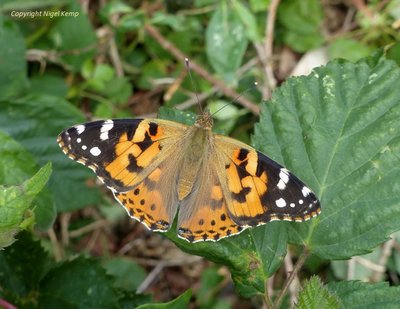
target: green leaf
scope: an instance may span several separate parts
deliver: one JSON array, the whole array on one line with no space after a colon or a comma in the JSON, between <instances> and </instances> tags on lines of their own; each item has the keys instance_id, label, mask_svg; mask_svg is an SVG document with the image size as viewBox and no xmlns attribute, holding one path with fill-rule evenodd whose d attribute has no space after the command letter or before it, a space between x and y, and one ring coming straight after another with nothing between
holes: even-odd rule
<instances>
[{"instance_id":1,"label":"green leaf","mask_svg":"<svg viewBox=\"0 0 400 309\"><path fill-rule=\"evenodd\" d=\"M342 308L350 309L361 308L359 309L370 308L370 309L377 308L398 308L400 301L400 287L390 287L387 282L377 283L375 284L352 281L343 281L341 282L332 282L327 285L328 288L331 292L336 294L340 299L342 304Z\"/></svg>"},{"instance_id":2,"label":"green leaf","mask_svg":"<svg viewBox=\"0 0 400 309\"><path fill-rule=\"evenodd\" d=\"M321 2L317 0L286 0L281 3L278 8L277 17L278 22L282 24L284 28L282 38L285 43L298 52L305 52L314 48L316 48L322 45L324 41L321 31L318 29L321 27L323 20L323 15Z\"/></svg>"},{"instance_id":3,"label":"green leaf","mask_svg":"<svg viewBox=\"0 0 400 309\"><path fill-rule=\"evenodd\" d=\"M387 58L393 60L400 66L400 43L395 43L394 45L390 47L387 51Z\"/></svg>"},{"instance_id":4,"label":"green leaf","mask_svg":"<svg viewBox=\"0 0 400 309\"><path fill-rule=\"evenodd\" d=\"M182 31L184 27L183 28L184 17L178 14L165 14L164 12L160 11L156 11L153 15L151 19L151 23L155 25L165 25L170 27L175 31Z\"/></svg>"},{"instance_id":5,"label":"green leaf","mask_svg":"<svg viewBox=\"0 0 400 309\"><path fill-rule=\"evenodd\" d=\"M121 1L112 1L103 6L100 12L101 16L105 17L109 20L113 15L118 14L123 14L132 13L134 9L130 6Z\"/></svg>"},{"instance_id":6,"label":"green leaf","mask_svg":"<svg viewBox=\"0 0 400 309\"><path fill-rule=\"evenodd\" d=\"M33 200L43 188L49 179L51 172L51 165L49 162L35 174L32 178L27 180L20 186L14 186L8 187L0 186L0 218L3 218L0 222L0 249L12 244L15 240L13 236L23 228L30 225L33 220L32 213L28 211L30 208Z\"/></svg>"},{"instance_id":7,"label":"green leaf","mask_svg":"<svg viewBox=\"0 0 400 309\"><path fill-rule=\"evenodd\" d=\"M118 23L117 28L118 31L126 32L131 31L137 31L143 28L145 21L145 12L141 11L136 11L135 13L127 15L121 17Z\"/></svg>"},{"instance_id":8,"label":"green leaf","mask_svg":"<svg viewBox=\"0 0 400 309\"><path fill-rule=\"evenodd\" d=\"M118 308L118 296L112 285L110 278L102 267L95 261L91 259L80 258L71 261L65 262L59 266L50 270L40 282L40 291L38 300L40 307L49 308Z\"/></svg>"},{"instance_id":9,"label":"green leaf","mask_svg":"<svg viewBox=\"0 0 400 309\"><path fill-rule=\"evenodd\" d=\"M37 75L32 77L30 81L31 81L30 93L33 94L44 95L42 94L57 96L64 99L67 95L68 87L63 77L51 74L45 74L43 75Z\"/></svg>"},{"instance_id":10,"label":"green leaf","mask_svg":"<svg viewBox=\"0 0 400 309\"><path fill-rule=\"evenodd\" d=\"M5 131L22 144L30 153L34 155L38 163L42 165L49 161L53 162L54 171L49 183L58 211L69 211L82 208L88 205L96 203L101 199L97 187L89 188L85 183L87 179L94 175L84 167L72 161L63 154L56 142L57 135L63 130L75 124L84 122L84 118L79 111L67 102L57 97L42 95L34 95L8 102L2 102L0 105L0 129ZM74 195L72 199L71 195L72 191Z\"/></svg>"},{"instance_id":11,"label":"green leaf","mask_svg":"<svg viewBox=\"0 0 400 309\"><path fill-rule=\"evenodd\" d=\"M130 259L119 257L103 261L102 265L106 270L107 274L114 277L114 287L122 289L126 291L135 291L143 281L146 277L146 273L137 263Z\"/></svg>"},{"instance_id":12,"label":"green leaf","mask_svg":"<svg viewBox=\"0 0 400 309\"><path fill-rule=\"evenodd\" d=\"M178 309L187 308L189 304L192 293L191 289L190 289L185 292L175 299L167 303L163 303L145 304L137 307L137 309L164 309L162 308L169 309Z\"/></svg>"},{"instance_id":13,"label":"green leaf","mask_svg":"<svg viewBox=\"0 0 400 309\"><path fill-rule=\"evenodd\" d=\"M372 48L358 41L351 39L338 39L333 42L329 47L329 55L331 59L340 58L346 59L350 61L354 62L362 58L368 56L372 52Z\"/></svg>"},{"instance_id":14,"label":"green leaf","mask_svg":"<svg viewBox=\"0 0 400 309\"><path fill-rule=\"evenodd\" d=\"M12 185L18 185L28 178L33 176L39 168L39 166L33 156L9 136L0 131L0 184L11 186ZM48 188L44 188L35 198L33 205L33 209L37 225L42 230L47 230L54 222L56 215L56 210L54 200Z\"/></svg>"},{"instance_id":15,"label":"green leaf","mask_svg":"<svg viewBox=\"0 0 400 309\"><path fill-rule=\"evenodd\" d=\"M28 85L26 61L25 60L25 46L24 39L18 28L13 22L0 20L0 100L4 100L12 98L25 91Z\"/></svg>"},{"instance_id":16,"label":"green leaf","mask_svg":"<svg viewBox=\"0 0 400 309\"><path fill-rule=\"evenodd\" d=\"M246 37L246 29L238 15L234 11L229 8L227 2L221 1L217 9L214 11L206 31L206 49L208 60L215 71L226 81L230 83L235 80L235 74L242 62L244 53L247 47L248 41Z\"/></svg>"},{"instance_id":17,"label":"green leaf","mask_svg":"<svg viewBox=\"0 0 400 309\"><path fill-rule=\"evenodd\" d=\"M159 108L158 114L158 118L176 121L187 125L193 125L196 119L197 115L194 113L187 111L182 111L162 106L162 107Z\"/></svg>"},{"instance_id":18,"label":"green leaf","mask_svg":"<svg viewBox=\"0 0 400 309\"><path fill-rule=\"evenodd\" d=\"M49 34L54 46L58 51L65 52L61 59L66 64L75 72L79 72L81 67L86 60L93 57L95 53L96 35L87 16L82 12L77 2L71 1L71 5L65 10L66 12L77 13L77 16L71 17L62 17L57 19L57 23L52 29Z\"/></svg>"},{"instance_id":19,"label":"green leaf","mask_svg":"<svg viewBox=\"0 0 400 309\"><path fill-rule=\"evenodd\" d=\"M365 254L387 239L392 232L400 229L400 223L398 219L400 212L400 188L397 181L400 177L400 108L400 88L398 84L400 77L400 70L394 62L381 60L374 68L363 62L355 64L343 61L334 61L323 67L317 69L308 76L290 79L273 94L272 101L264 106L260 121L256 128L253 141L256 147L294 172L314 190L321 200L322 214L306 223L281 223L288 227L289 240L293 243L306 245L311 251L322 258L331 259L345 259L354 255Z\"/></svg>"},{"instance_id":20,"label":"green leaf","mask_svg":"<svg viewBox=\"0 0 400 309\"><path fill-rule=\"evenodd\" d=\"M252 13L247 7L237 0L232 0L232 4L234 9L244 26L246 30L246 35L248 39L254 42L260 42L262 39L259 33L258 34L257 23L255 16Z\"/></svg>"},{"instance_id":21,"label":"green leaf","mask_svg":"<svg viewBox=\"0 0 400 309\"><path fill-rule=\"evenodd\" d=\"M324 308L331 309L340 308L340 302L338 298L334 295L322 284L321 280L316 276L312 276L306 283L302 290L299 294L298 301L295 308L304 309L310 309L314 308L317 309Z\"/></svg>"},{"instance_id":22,"label":"green leaf","mask_svg":"<svg viewBox=\"0 0 400 309\"><path fill-rule=\"evenodd\" d=\"M201 309L217 309L221 309L225 308L229 309L231 307L229 303L218 297L218 293L221 288L221 284L224 279L224 276L220 275L218 271L219 267L213 266L204 270L201 275L201 284L199 289L195 292L196 302L197 307Z\"/></svg>"},{"instance_id":23,"label":"green leaf","mask_svg":"<svg viewBox=\"0 0 400 309\"><path fill-rule=\"evenodd\" d=\"M251 0L249 1L252 11L257 12L263 12L268 10L268 7L270 3L270 0Z\"/></svg>"},{"instance_id":24,"label":"green leaf","mask_svg":"<svg viewBox=\"0 0 400 309\"><path fill-rule=\"evenodd\" d=\"M38 241L33 241L31 234L26 232L22 232L17 235L18 240L5 250L0 250L0 280L2 288L0 292L1 296L15 304L25 308L29 305L34 306L35 302L34 296L39 287L39 282L51 267L53 263Z\"/></svg>"}]
</instances>

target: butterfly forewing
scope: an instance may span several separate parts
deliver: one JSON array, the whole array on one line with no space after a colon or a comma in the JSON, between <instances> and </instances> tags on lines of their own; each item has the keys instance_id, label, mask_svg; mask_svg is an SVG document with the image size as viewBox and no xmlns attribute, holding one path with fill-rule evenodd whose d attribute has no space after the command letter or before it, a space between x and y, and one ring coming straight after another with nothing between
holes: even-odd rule
<instances>
[{"instance_id":1,"label":"butterfly forewing","mask_svg":"<svg viewBox=\"0 0 400 309\"><path fill-rule=\"evenodd\" d=\"M168 120L160 123L142 119L115 119L117 120L96 121L78 125L66 130L59 135L58 142L63 151L71 158L91 168L106 185L115 191L124 192L133 188L139 183L164 160L173 152L173 145L179 141L179 137L185 126L176 126L173 131L178 134L171 134L171 129L168 125Z\"/></svg>"},{"instance_id":2,"label":"butterfly forewing","mask_svg":"<svg viewBox=\"0 0 400 309\"><path fill-rule=\"evenodd\" d=\"M319 214L320 212L320 205L318 200L314 193L301 181L294 175L285 168L263 154L244 144L223 136L216 136L217 154L225 163L224 167L218 167L225 169L225 173L220 172L219 175L225 175L227 185L223 186L229 213L234 222L244 227L249 226L254 226L275 220L297 221L299 222L307 220ZM220 181L223 183L224 179L220 177Z\"/></svg>"}]
</instances>

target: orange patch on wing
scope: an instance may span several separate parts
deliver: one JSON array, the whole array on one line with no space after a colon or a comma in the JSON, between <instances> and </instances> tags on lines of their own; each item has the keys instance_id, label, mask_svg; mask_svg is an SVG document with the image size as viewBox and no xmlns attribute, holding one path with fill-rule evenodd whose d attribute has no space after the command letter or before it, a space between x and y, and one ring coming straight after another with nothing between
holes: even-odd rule
<instances>
[{"instance_id":1,"label":"orange patch on wing","mask_svg":"<svg viewBox=\"0 0 400 309\"><path fill-rule=\"evenodd\" d=\"M235 165L231 163L227 169L226 168L228 182L228 186L230 191L235 193L239 193L242 189L242 187L238 173Z\"/></svg>"},{"instance_id":2,"label":"orange patch on wing","mask_svg":"<svg viewBox=\"0 0 400 309\"><path fill-rule=\"evenodd\" d=\"M140 171L139 169L137 174L131 169L127 170L130 165L130 156L136 157L136 164L139 168L143 168L147 167L160 152L159 142L154 142L148 141L153 144L144 151L142 151L138 144L128 140L126 132L125 134L121 135L119 142L116 145L116 151L115 149L116 158L105 167L106 171L109 173L112 178L121 181L124 185L128 185L134 181ZM143 139L147 127L148 130L148 125L139 125L135 133L135 140L137 130L140 131L139 136L143 134ZM159 135L159 129L156 134Z\"/></svg>"},{"instance_id":3,"label":"orange patch on wing","mask_svg":"<svg viewBox=\"0 0 400 309\"><path fill-rule=\"evenodd\" d=\"M256 152L254 151L250 151L247 155L247 159L246 170L248 173L252 175L256 175L256 173L258 165L258 157Z\"/></svg>"},{"instance_id":4,"label":"orange patch on wing","mask_svg":"<svg viewBox=\"0 0 400 309\"><path fill-rule=\"evenodd\" d=\"M147 167L156 156L161 151L159 142L153 142L151 146L149 147L144 151L137 157L137 165L141 167Z\"/></svg>"},{"instance_id":5,"label":"orange patch on wing","mask_svg":"<svg viewBox=\"0 0 400 309\"><path fill-rule=\"evenodd\" d=\"M197 212L192 215L187 221L183 221L178 228L178 232L179 236L188 240L191 242L202 241L206 240L215 241L228 236L240 233L243 229L239 226L229 217L225 203L221 200L221 206L212 208L212 205L202 205Z\"/></svg>"},{"instance_id":6,"label":"orange patch on wing","mask_svg":"<svg viewBox=\"0 0 400 309\"><path fill-rule=\"evenodd\" d=\"M214 200L221 200L223 197L223 195L221 187L218 185L214 185L211 190L211 198Z\"/></svg>"},{"instance_id":7,"label":"orange patch on wing","mask_svg":"<svg viewBox=\"0 0 400 309\"><path fill-rule=\"evenodd\" d=\"M235 149L232 154L232 161L226 170L228 175L227 180L229 189L232 193L232 202L229 206L229 209L234 216L239 217L255 217L264 214L266 211L266 205L262 205L261 196L264 195L267 190L267 175L265 171L258 177L256 176L258 167L258 157L256 152L239 149ZM244 169L243 173L239 173L237 169Z\"/></svg>"},{"instance_id":8,"label":"orange patch on wing","mask_svg":"<svg viewBox=\"0 0 400 309\"><path fill-rule=\"evenodd\" d=\"M166 205L164 205L160 192L156 190L150 190L150 188L146 186L146 181L144 181L132 190L124 193L115 193L115 196L128 212L130 216L145 224L148 228L152 230L165 231L169 229L170 224L170 220Z\"/></svg>"},{"instance_id":9,"label":"orange patch on wing","mask_svg":"<svg viewBox=\"0 0 400 309\"><path fill-rule=\"evenodd\" d=\"M164 133L163 129L158 125L157 124L144 121L142 121L138 126L134 134L132 141L136 142L140 142L145 140L147 135L153 142L163 137ZM150 129L152 124L154 129L155 127L155 131Z\"/></svg>"}]
</instances>

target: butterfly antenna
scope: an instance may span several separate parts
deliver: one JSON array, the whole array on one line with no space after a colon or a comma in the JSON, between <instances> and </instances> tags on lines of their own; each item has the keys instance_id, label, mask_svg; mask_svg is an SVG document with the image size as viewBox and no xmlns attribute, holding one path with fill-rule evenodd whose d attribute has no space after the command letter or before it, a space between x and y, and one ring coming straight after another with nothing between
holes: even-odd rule
<instances>
[{"instance_id":1,"label":"butterfly antenna","mask_svg":"<svg viewBox=\"0 0 400 309\"><path fill-rule=\"evenodd\" d=\"M245 90L234 99L224 105L216 111L209 116L211 117L224 108L229 105L236 102L239 98L243 96L243 95L251 90L252 90L258 86L258 82L254 82L253 86L250 87Z\"/></svg>"},{"instance_id":2,"label":"butterfly antenna","mask_svg":"<svg viewBox=\"0 0 400 309\"><path fill-rule=\"evenodd\" d=\"M203 114L203 110L199 99L198 94L197 88L193 78L191 74L190 65L189 57L188 59L186 56L185 61L185 63L188 74L190 78L191 83L194 89L196 98L201 112L201 114Z\"/></svg>"}]
</instances>

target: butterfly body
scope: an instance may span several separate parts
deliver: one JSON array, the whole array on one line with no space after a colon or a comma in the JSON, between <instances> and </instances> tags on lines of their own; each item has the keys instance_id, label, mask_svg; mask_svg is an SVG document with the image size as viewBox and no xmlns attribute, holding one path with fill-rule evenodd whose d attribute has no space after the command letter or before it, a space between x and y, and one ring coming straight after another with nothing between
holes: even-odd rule
<instances>
[{"instance_id":1,"label":"butterfly body","mask_svg":"<svg viewBox=\"0 0 400 309\"><path fill-rule=\"evenodd\" d=\"M177 214L178 236L191 242L208 240L213 241L239 233L245 228L262 224L275 220L305 221L320 213L320 204L314 193L295 176L277 163L248 145L231 138L212 133L212 118L206 113L198 118L193 127L170 121L158 119L120 119L92 122L72 127L59 134L58 142L63 151L71 158L91 168L104 183L111 189L115 197L131 216L144 224L153 231L168 231Z\"/></svg>"}]
</instances>

